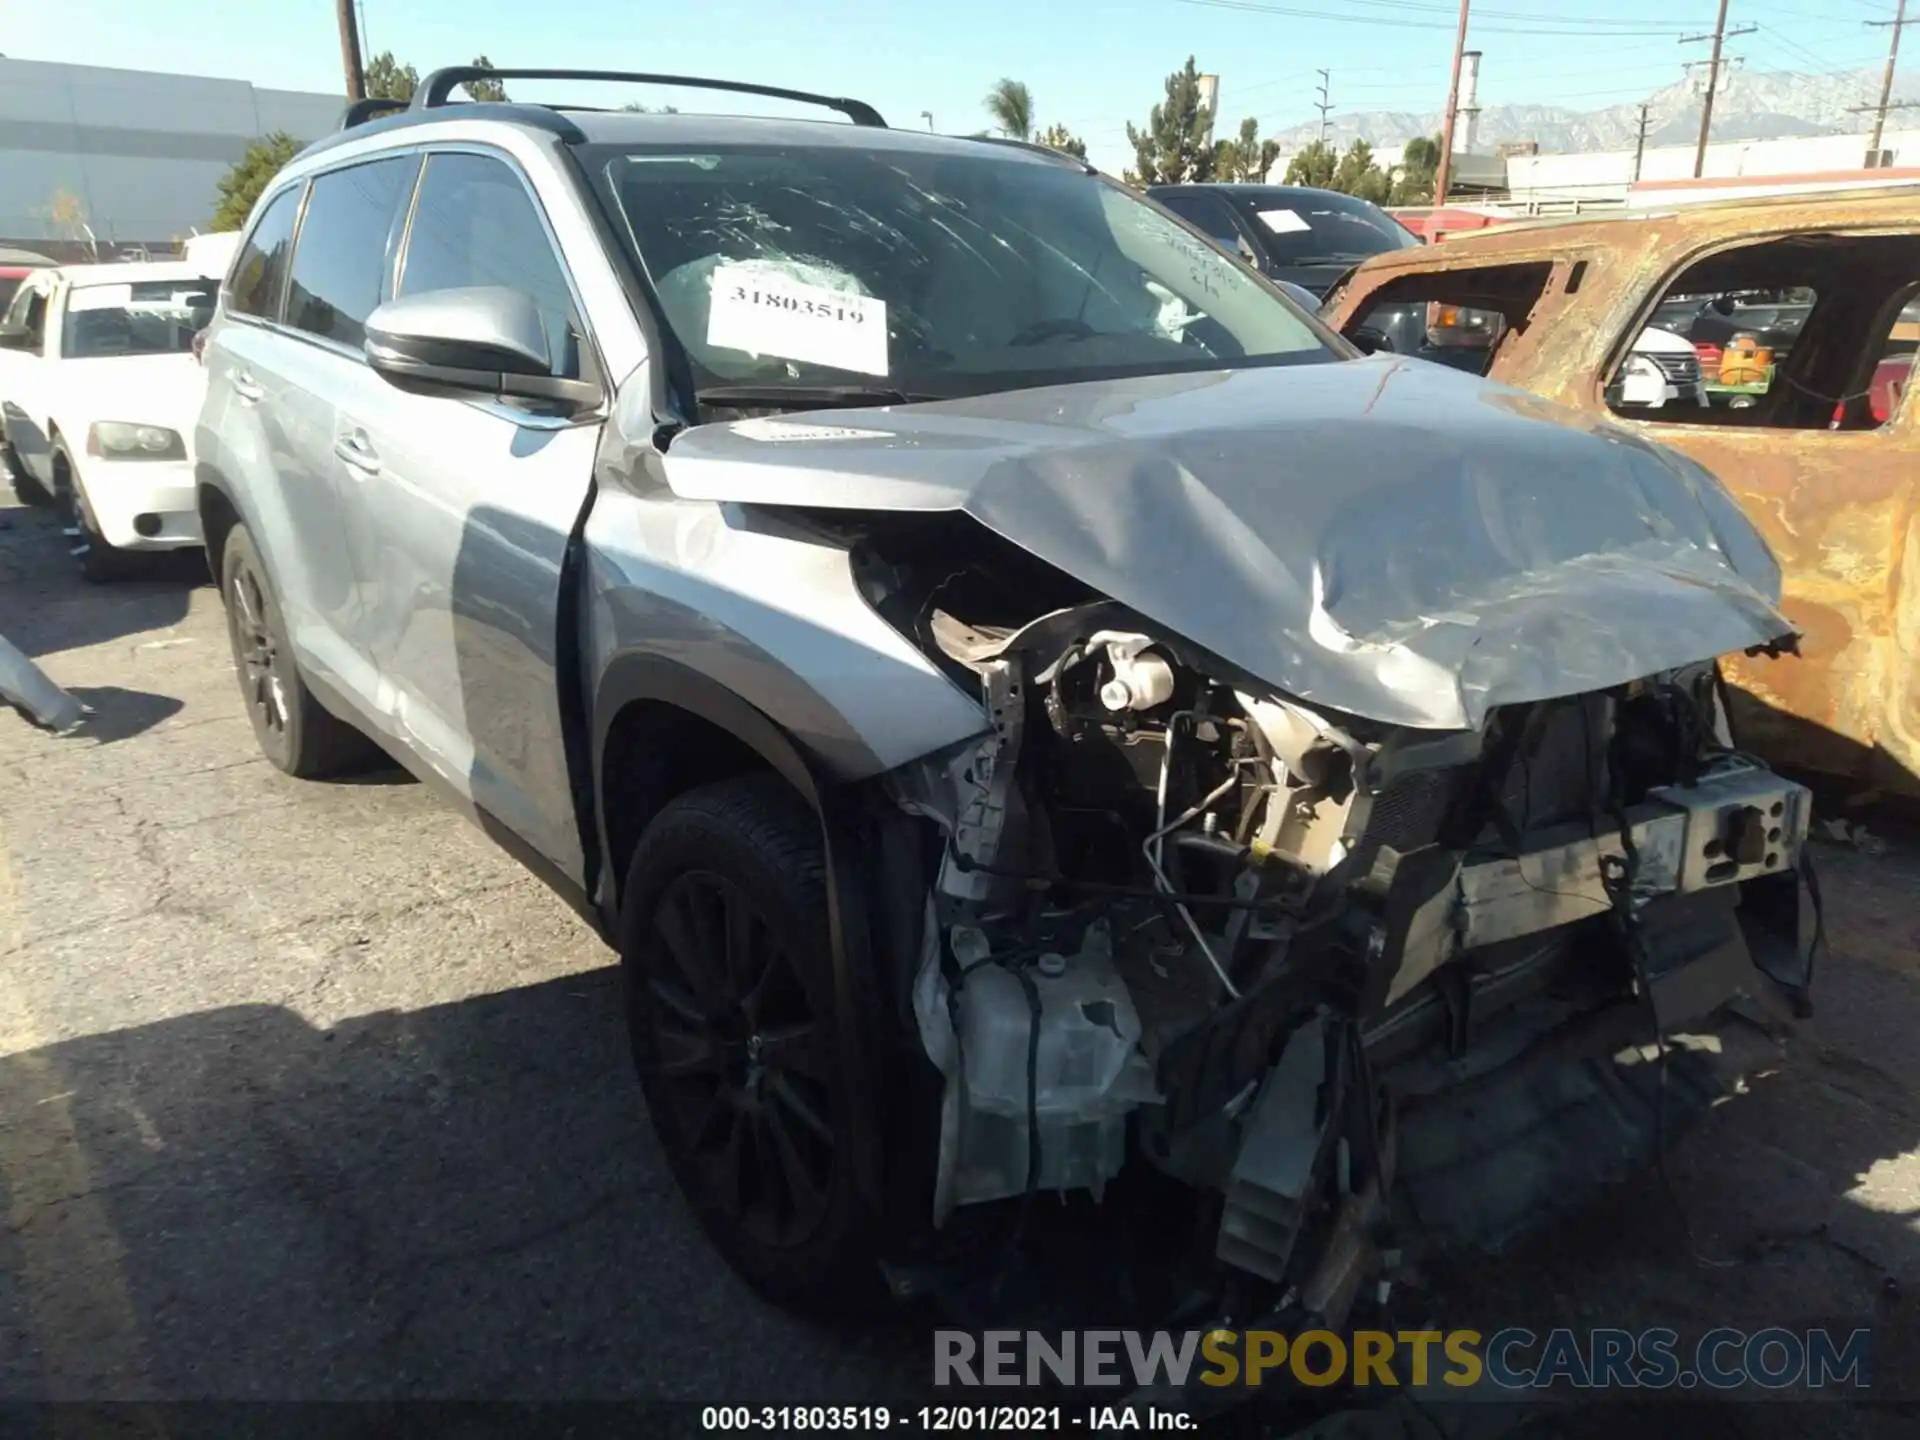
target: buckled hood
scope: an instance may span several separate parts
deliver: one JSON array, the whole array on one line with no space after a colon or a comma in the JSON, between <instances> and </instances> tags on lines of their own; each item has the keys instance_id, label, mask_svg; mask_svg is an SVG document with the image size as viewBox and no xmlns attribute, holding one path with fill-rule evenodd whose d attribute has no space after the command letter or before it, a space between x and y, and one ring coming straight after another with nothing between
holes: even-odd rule
<instances>
[{"instance_id":1,"label":"buckled hood","mask_svg":"<svg viewBox=\"0 0 1920 1440\"><path fill-rule=\"evenodd\" d=\"M963 512L1036 556L1284 692L1322 707L1420 728L1477 728L1494 706L1592 691L1792 634L1777 606L1781 573L1762 539L1706 470L1678 454L1525 393L1403 356L1091 382L892 408L847 410L701 426L680 435L665 458L666 481L683 498L843 510Z\"/></svg>"}]
</instances>

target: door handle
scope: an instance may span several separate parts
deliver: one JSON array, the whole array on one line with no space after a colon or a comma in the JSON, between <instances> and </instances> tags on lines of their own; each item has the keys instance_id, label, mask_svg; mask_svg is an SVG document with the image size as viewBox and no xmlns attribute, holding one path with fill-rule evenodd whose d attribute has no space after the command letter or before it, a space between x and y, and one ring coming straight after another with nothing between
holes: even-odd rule
<instances>
[{"instance_id":1,"label":"door handle","mask_svg":"<svg viewBox=\"0 0 1920 1440\"><path fill-rule=\"evenodd\" d=\"M254 379L249 372L243 371L233 377L231 382L234 393L242 404L251 405L264 397L265 391Z\"/></svg>"},{"instance_id":2,"label":"door handle","mask_svg":"<svg viewBox=\"0 0 1920 1440\"><path fill-rule=\"evenodd\" d=\"M380 461L377 455L363 438L356 434L336 439L333 452L353 471L368 475L377 473L380 468Z\"/></svg>"}]
</instances>

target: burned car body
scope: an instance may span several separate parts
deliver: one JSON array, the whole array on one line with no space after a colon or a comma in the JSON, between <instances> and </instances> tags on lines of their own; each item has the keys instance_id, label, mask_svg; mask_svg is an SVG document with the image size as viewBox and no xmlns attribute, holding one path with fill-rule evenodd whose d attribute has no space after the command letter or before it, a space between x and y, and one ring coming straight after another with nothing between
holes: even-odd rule
<instances>
[{"instance_id":1,"label":"burned car body","mask_svg":"<svg viewBox=\"0 0 1920 1440\"><path fill-rule=\"evenodd\" d=\"M1788 644L1773 557L1712 476L1676 453L1480 378L1357 351L1191 228L1057 152L888 130L859 102L774 92L841 111L855 124L445 102L473 69L431 75L410 108L308 149L262 195L207 341L210 397L197 434L202 515L257 739L290 774L329 774L374 740L497 835L620 949L629 1031L657 1137L697 1217L738 1270L771 1296L813 1304L894 1279L1000 1271L1044 1191L1106 1216L1153 1215L1153 1262L1222 1315L1294 1303L1336 1324L1380 1270L1379 1225L1410 1202L1433 1234L1492 1242L1543 1220L1637 1162L1739 1069L1747 1007L1810 981L1800 900L1807 794L1733 746L1714 657ZM371 308L357 354L298 308L308 231L357 234ZM514 253L527 290L500 283L498 254Z\"/></svg>"},{"instance_id":2,"label":"burned car body","mask_svg":"<svg viewBox=\"0 0 1920 1440\"><path fill-rule=\"evenodd\" d=\"M1472 366L1477 372L1672 446L1704 464L1720 478L1778 556L1784 573L1782 609L1802 634L1796 657L1784 661L1728 656L1737 731L1746 745L1771 760L1848 784L1920 795L1920 672L1915 669L1915 461L1920 419L1894 386L1912 364L1920 247L1911 185L1693 205L1621 218L1517 222L1369 261L1327 303L1327 321L1352 335L1376 312L1397 316L1411 303L1469 307L1500 317L1501 336ZM1622 406L1609 389L1647 325L1674 325L1695 343L1711 404L1656 408Z\"/></svg>"}]
</instances>

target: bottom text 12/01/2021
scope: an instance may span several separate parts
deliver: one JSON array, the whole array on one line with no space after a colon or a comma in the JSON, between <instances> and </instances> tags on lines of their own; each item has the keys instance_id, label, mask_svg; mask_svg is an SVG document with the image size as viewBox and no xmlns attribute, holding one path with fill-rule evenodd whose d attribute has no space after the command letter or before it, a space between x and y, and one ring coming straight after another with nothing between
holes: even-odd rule
<instances>
[{"instance_id":1,"label":"bottom text 12/01/2021","mask_svg":"<svg viewBox=\"0 0 1920 1440\"><path fill-rule=\"evenodd\" d=\"M897 1410L882 1406L708 1406L701 1411L702 1429L719 1432L840 1431L997 1434L1009 1432L1054 1433L1077 1431L1135 1431L1182 1432L1197 1429L1197 1421L1181 1411L1113 1406L1076 1407L999 1405L939 1405Z\"/></svg>"}]
</instances>

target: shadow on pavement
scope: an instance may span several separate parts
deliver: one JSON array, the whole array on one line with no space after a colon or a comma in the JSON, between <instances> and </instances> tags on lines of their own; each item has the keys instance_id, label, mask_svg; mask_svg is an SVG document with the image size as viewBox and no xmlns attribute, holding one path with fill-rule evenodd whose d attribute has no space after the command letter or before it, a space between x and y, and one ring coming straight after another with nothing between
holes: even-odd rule
<instances>
[{"instance_id":1,"label":"shadow on pavement","mask_svg":"<svg viewBox=\"0 0 1920 1440\"><path fill-rule=\"evenodd\" d=\"M176 697L114 686L95 687L75 687L68 691L93 712L74 733L74 737L103 745L137 736L177 714L185 703Z\"/></svg>"},{"instance_id":2,"label":"shadow on pavement","mask_svg":"<svg viewBox=\"0 0 1920 1440\"><path fill-rule=\"evenodd\" d=\"M903 1401L927 1366L924 1338L818 1330L771 1309L738 1282L706 1245L674 1191L647 1126L619 1024L615 971L609 969L415 1012L370 1014L322 1031L277 1005L239 1006L60 1043L0 1060L0 1399L674 1398L698 1402Z\"/></svg>"},{"instance_id":3,"label":"shadow on pavement","mask_svg":"<svg viewBox=\"0 0 1920 1440\"><path fill-rule=\"evenodd\" d=\"M58 518L47 510L0 507L0 518L12 523L0 536L0 615L5 617L7 637L27 655L36 658L168 628L187 617L192 590L210 584L203 552L197 549L140 556L134 577L99 586L84 582L67 553Z\"/></svg>"}]
</instances>

